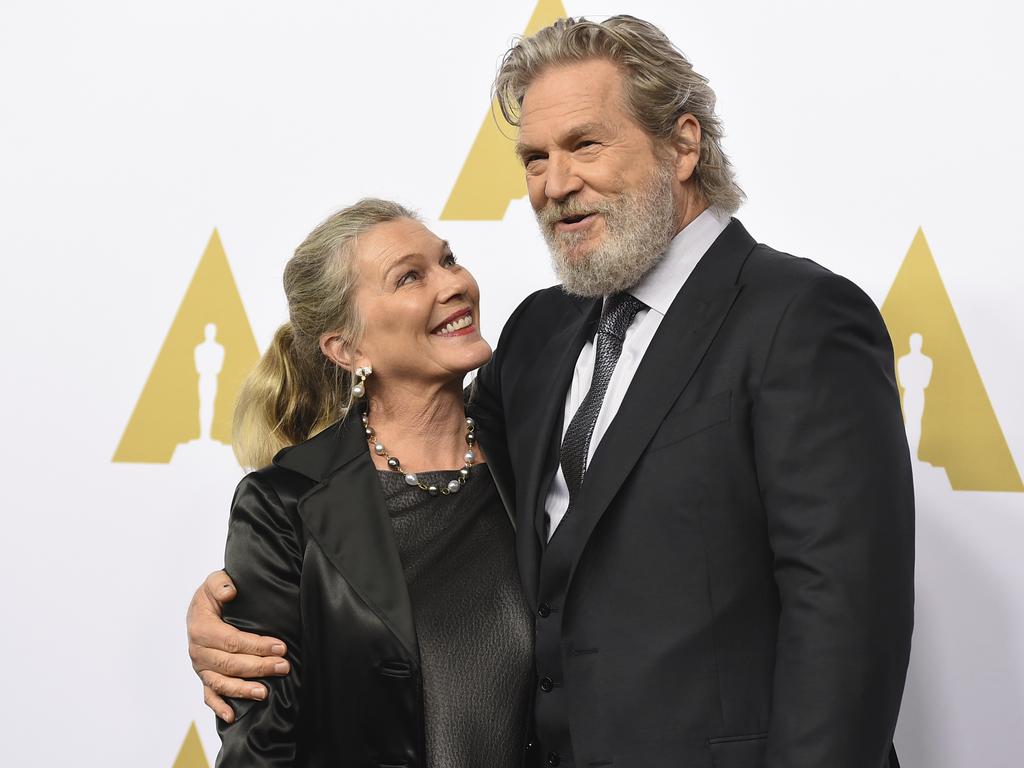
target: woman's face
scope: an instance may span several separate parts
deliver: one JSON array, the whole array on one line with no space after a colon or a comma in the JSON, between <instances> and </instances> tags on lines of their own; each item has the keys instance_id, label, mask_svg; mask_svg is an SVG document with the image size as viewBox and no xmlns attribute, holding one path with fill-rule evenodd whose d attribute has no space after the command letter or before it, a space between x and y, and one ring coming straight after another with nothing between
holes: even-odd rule
<instances>
[{"instance_id":1,"label":"woman's face","mask_svg":"<svg viewBox=\"0 0 1024 768\"><path fill-rule=\"evenodd\" d=\"M399 219L376 226L358 238L355 256L358 273L357 304L364 323L364 335L357 345L356 366L372 365L374 380L404 385L461 380L466 373L484 364L492 355L490 346L479 334L479 287L470 272L457 263L447 244L418 222L410 219Z\"/></svg>"}]
</instances>

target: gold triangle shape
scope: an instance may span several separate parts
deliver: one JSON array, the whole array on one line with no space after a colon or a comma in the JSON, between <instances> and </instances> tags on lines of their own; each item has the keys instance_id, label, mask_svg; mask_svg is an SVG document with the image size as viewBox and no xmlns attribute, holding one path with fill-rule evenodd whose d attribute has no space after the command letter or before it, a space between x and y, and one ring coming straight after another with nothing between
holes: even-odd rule
<instances>
[{"instance_id":1,"label":"gold triangle shape","mask_svg":"<svg viewBox=\"0 0 1024 768\"><path fill-rule=\"evenodd\" d=\"M209 764L204 752L194 720L189 728L172 768L209 768Z\"/></svg>"},{"instance_id":2,"label":"gold triangle shape","mask_svg":"<svg viewBox=\"0 0 1024 768\"><path fill-rule=\"evenodd\" d=\"M496 100L492 100L490 111L485 116L476 138L440 216L441 220L500 220L504 218L508 205L512 200L521 198L527 193L523 169L515 155L510 137L515 136L515 129L502 116ZM561 0L539 0L524 33L529 36L567 15Z\"/></svg>"},{"instance_id":3,"label":"gold triangle shape","mask_svg":"<svg viewBox=\"0 0 1024 768\"><path fill-rule=\"evenodd\" d=\"M896 360L910 352L910 334L919 333L923 336L922 353L933 360L933 373L926 389L918 459L944 469L954 490L1024 492L1024 487L953 307L923 232L919 228L881 310L892 338Z\"/></svg>"},{"instance_id":4,"label":"gold triangle shape","mask_svg":"<svg viewBox=\"0 0 1024 768\"><path fill-rule=\"evenodd\" d=\"M232 411L242 382L259 359L259 351L216 228L212 234L113 457L113 462L169 463L177 445L199 438L200 432L200 401L196 349L204 340L206 327L212 323L215 327L215 341L223 348L223 362L216 380L216 397L213 403L212 440L230 445Z\"/></svg>"}]
</instances>

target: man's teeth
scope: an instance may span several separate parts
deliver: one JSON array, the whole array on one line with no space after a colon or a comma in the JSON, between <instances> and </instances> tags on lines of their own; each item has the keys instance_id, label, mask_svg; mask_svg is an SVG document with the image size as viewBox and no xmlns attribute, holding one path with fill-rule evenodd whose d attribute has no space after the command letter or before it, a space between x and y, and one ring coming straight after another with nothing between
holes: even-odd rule
<instances>
[{"instance_id":1,"label":"man's teeth","mask_svg":"<svg viewBox=\"0 0 1024 768\"><path fill-rule=\"evenodd\" d=\"M472 316L469 313L446 325L435 333L442 334L451 333L455 331L472 325Z\"/></svg>"}]
</instances>

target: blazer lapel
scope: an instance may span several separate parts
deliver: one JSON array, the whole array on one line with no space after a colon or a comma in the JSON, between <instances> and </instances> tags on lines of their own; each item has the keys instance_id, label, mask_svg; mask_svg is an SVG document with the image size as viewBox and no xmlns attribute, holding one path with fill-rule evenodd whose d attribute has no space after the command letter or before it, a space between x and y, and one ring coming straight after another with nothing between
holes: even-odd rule
<instances>
[{"instance_id":1,"label":"blazer lapel","mask_svg":"<svg viewBox=\"0 0 1024 768\"><path fill-rule=\"evenodd\" d=\"M275 457L275 464L304 474L320 482L298 501L298 512L309 532L329 560L353 590L404 645L411 658L418 659L418 649L410 601L402 567L376 470L367 452L360 419L354 414L292 450Z\"/></svg>"},{"instance_id":2,"label":"blazer lapel","mask_svg":"<svg viewBox=\"0 0 1024 768\"><path fill-rule=\"evenodd\" d=\"M540 555L545 545L543 528L544 480L548 473L552 436L561 426L566 393L571 383L576 361L585 342L593 333L600 314L601 300L571 298L580 314L550 338L530 367L535 373L536 388L520 388L522 399L513 414L506 414L506 418L515 420L517 424L509 429L510 443L516 443L510 458L517 470L517 551L521 576L528 599L535 602Z\"/></svg>"},{"instance_id":3,"label":"blazer lapel","mask_svg":"<svg viewBox=\"0 0 1024 768\"><path fill-rule=\"evenodd\" d=\"M634 376L623 401L589 464L573 514L561 524L571 523L576 530L573 539L577 548L569 574L570 581L581 551L594 528L640 457L672 406L685 390L741 290L737 280L740 268L756 243L734 219L700 261L671 305Z\"/></svg>"}]
</instances>

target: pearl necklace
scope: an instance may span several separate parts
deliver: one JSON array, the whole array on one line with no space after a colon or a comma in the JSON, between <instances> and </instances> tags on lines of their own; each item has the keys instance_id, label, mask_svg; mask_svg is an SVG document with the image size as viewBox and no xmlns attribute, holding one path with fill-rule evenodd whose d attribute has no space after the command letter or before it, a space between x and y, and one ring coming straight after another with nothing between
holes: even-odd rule
<instances>
[{"instance_id":1,"label":"pearl necklace","mask_svg":"<svg viewBox=\"0 0 1024 768\"><path fill-rule=\"evenodd\" d=\"M458 478L450 481L444 486L429 485L421 481L415 473L406 473L402 467L399 459L389 454L383 443L378 440L374 430L368 423L368 416L365 411L361 416L367 441L372 444L372 449L375 454L386 458L389 470L404 475L404 479L407 485L417 487L433 496L441 495L445 496L459 492L468 479L470 469L475 459L475 421L469 417L465 418L466 430L465 440L468 447L463 457L464 465L459 471Z\"/></svg>"}]
</instances>

